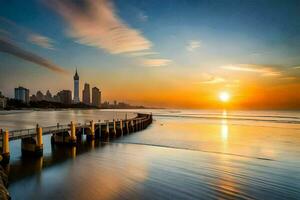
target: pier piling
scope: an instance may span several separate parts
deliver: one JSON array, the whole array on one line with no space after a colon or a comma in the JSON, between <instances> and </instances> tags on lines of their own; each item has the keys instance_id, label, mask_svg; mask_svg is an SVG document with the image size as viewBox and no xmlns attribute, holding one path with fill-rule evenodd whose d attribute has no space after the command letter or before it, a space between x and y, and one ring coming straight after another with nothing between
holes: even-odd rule
<instances>
[{"instance_id":1,"label":"pier piling","mask_svg":"<svg viewBox=\"0 0 300 200\"><path fill-rule=\"evenodd\" d=\"M71 145L75 145L76 143L76 138L77 140L76 133L76 128L74 123L73 122L72 120L70 124L70 131L71 129L70 133L71 131L70 135L69 142Z\"/></svg>"},{"instance_id":2,"label":"pier piling","mask_svg":"<svg viewBox=\"0 0 300 200\"><path fill-rule=\"evenodd\" d=\"M9 142L9 132L6 128L4 132L3 131L2 142L2 163L8 163L10 159L10 155Z\"/></svg>"}]
</instances>

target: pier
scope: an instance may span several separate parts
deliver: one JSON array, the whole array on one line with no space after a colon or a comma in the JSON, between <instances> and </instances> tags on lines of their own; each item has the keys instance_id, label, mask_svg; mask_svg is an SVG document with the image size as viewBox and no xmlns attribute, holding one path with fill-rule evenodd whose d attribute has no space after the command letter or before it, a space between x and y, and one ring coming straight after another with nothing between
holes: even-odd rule
<instances>
[{"instance_id":1,"label":"pier","mask_svg":"<svg viewBox=\"0 0 300 200\"><path fill-rule=\"evenodd\" d=\"M152 114L144 114L138 113L136 117L131 119L115 119L111 121L107 120L103 121L94 121L92 120L88 123L84 123L82 124L72 121L68 124L58 124L54 126L41 127L37 124L35 128L9 131L6 129L4 130L0 129L0 141L1 163L8 163L10 159L10 152L9 141L21 139L21 145L22 155L39 156L43 156L43 135L47 135L52 134L51 139L51 143L55 144L68 145L72 146L77 144L81 140L83 135L86 135L87 140L92 141L90 140L109 138L115 138L131 133L135 132L140 131L148 127L152 122Z\"/></svg>"}]
</instances>

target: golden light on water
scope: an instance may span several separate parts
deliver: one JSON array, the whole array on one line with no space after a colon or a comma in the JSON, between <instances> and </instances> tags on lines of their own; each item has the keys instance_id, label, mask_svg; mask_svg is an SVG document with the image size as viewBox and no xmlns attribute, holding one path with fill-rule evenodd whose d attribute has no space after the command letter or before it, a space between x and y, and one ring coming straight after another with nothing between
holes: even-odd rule
<instances>
[{"instance_id":1,"label":"golden light on water","mask_svg":"<svg viewBox=\"0 0 300 200\"><path fill-rule=\"evenodd\" d=\"M228 132L230 131L228 131L227 116L227 112L225 111L223 111L221 125L221 137L223 142L226 141L227 141L228 137Z\"/></svg>"},{"instance_id":2,"label":"golden light on water","mask_svg":"<svg viewBox=\"0 0 300 200\"><path fill-rule=\"evenodd\" d=\"M224 91L222 92L220 92L219 97L220 101L224 102L228 102L230 99L230 94L228 92Z\"/></svg>"}]
</instances>

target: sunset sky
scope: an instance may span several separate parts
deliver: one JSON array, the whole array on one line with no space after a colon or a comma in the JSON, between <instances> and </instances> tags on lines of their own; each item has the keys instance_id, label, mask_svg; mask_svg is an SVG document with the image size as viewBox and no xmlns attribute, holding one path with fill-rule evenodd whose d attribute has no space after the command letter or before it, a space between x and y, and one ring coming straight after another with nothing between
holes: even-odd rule
<instances>
[{"instance_id":1,"label":"sunset sky","mask_svg":"<svg viewBox=\"0 0 300 200\"><path fill-rule=\"evenodd\" d=\"M72 1L68 0L0 0L0 90L5 96L13 97L13 88L20 85L30 89L31 94L39 90L44 92L48 89L53 93L63 89L73 90L73 77L76 66L80 77L80 92L86 82L101 89L103 100L116 100L149 106L183 108L218 108L224 106L217 96L224 90L232 96L225 106L232 108L271 109L300 108L300 1L264 0L219 0L215 1L169 0L119 0L115 1L93 0Z\"/></svg>"}]
</instances>

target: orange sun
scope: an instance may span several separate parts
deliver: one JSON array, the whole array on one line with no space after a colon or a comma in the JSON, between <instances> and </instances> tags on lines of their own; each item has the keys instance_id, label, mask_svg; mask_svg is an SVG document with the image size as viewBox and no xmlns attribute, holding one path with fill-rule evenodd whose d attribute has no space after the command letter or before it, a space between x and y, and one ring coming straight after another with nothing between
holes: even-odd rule
<instances>
[{"instance_id":1,"label":"orange sun","mask_svg":"<svg viewBox=\"0 0 300 200\"><path fill-rule=\"evenodd\" d=\"M230 99L230 94L228 92L224 91L222 92L220 92L219 95L219 100L225 103L226 101L227 103Z\"/></svg>"}]
</instances>

